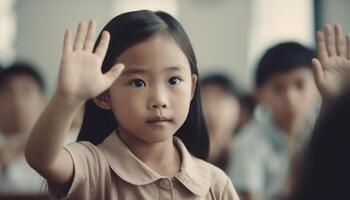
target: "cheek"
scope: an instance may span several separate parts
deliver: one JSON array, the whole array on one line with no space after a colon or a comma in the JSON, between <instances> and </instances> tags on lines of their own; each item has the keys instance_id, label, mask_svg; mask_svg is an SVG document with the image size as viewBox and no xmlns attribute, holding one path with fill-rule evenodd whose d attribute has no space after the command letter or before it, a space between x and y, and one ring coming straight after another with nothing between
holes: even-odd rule
<instances>
[{"instance_id":1,"label":"cheek","mask_svg":"<svg viewBox=\"0 0 350 200\"><path fill-rule=\"evenodd\" d=\"M284 103L284 101L282 99L282 95L281 95L278 93L274 92L270 92L270 93L265 94L263 102L267 105L269 106L267 107L272 107L272 109L278 109L279 107L283 107Z\"/></svg>"},{"instance_id":2,"label":"cheek","mask_svg":"<svg viewBox=\"0 0 350 200\"><path fill-rule=\"evenodd\" d=\"M222 120L222 125L227 129L234 129L236 126L238 122L240 113L239 106L234 103L230 103L228 102L222 111L223 114L220 120Z\"/></svg>"},{"instance_id":3,"label":"cheek","mask_svg":"<svg viewBox=\"0 0 350 200\"><path fill-rule=\"evenodd\" d=\"M181 91L175 91L167 98L169 98L170 104L170 109L174 109L175 112L178 109L182 109L180 110L186 109L190 106L191 98L191 94L187 92L188 93Z\"/></svg>"},{"instance_id":4,"label":"cheek","mask_svg":"<svg viewBox=\"0 0 350 200\"><path fill-rule=\"evenodd\" d=\"M119 120L120 116L124 117L133 116L135 113L135 111L142 109L141 106L142 102L144 102L142 95L138 94L133 91L117 88L116 88L114 92L110 92L110 102L113 112ZM124 114L127 113L129 114Z\"/></svg>"},{"instance_id":5,"label":"cheek","mask_svg":"<svg viewBox=\"0 0 350 200\"><path fill-rule=\"evenodd\" d=\"M177 85L171 86L170 85L168 89L169 95L171 95L178 96L182 98L186 97L187 98L191 98L192 83L191 82L189 77L187 77L184 82L181 82Z\"/></svg>"},{"instance_id":6,"label":"cheek","mask_svg":"<svg viewBox=\"0 0 350 200\"><path fill-rule=\"evenodd\" d=\"M37 113L39 109L40 110L43 105L43 102L39 96L33 96L35 97L31 97L30 100L31 100L30 105L32 105L32 109L31 110L35 113L36 111ZM30 103L26 104L29 105L29 104Z\"/></svg>"},{"instance_id":7,"label":"cheek","mask_svg":"<svg viewBox=\"0 0 350 200\"><path fill-rule=\"evenodd\" d=\"M307 91L304 92L305 94L304 93L306 101L312 103L316 101L318 99L319 95L317 88L312 85L312 87L311 85L308 89L307 87Z\"/></svg>"},{"instance_id":8,"label":"cheek","mask_svg":"<svg viewBox=\"0 0 350 200\"><path fill-rule=\"evenodd\" d=\"M286 101L282 101L284 100L281 98L277 98L276 96L276 98L271 100L270 105L271 106L269 106L271 110L274 114L275 115L281 116L285 115L285 111L288 106L286 105Z\"/></svg>"},{"instance_id":9,"label":"cheek","mask_svg":"<svg viewBox=\"0 0 350 200\"><path fill-rule=\"evenodd\" d=\"M235 128L239 120L241 113L240 109L240 105L237 103L235 103L232 107L233 109L231 113L231 118L229 118L233 120L231 120L234 125Z\"/></svg>"},{"instance_id":10,"label":"cheek","mask_svg":"<svg viewBox=\"0 0 350 200\"><path fill-rule=\"evenodd\" d=\"M188 114L191 101L191 92L190 87L178 87L180 88L175 88L170 92L168 97L169 101L169 108L174 115L180 118L184 118L183 120L184 122Z\"/></svg>"}]
</instances>

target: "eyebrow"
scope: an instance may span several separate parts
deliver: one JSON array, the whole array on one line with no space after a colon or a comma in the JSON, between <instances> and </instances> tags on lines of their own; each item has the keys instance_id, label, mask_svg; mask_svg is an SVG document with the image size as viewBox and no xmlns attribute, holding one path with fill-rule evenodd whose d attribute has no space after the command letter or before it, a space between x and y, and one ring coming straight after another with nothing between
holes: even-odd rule
<instances>
[{"instance_id":1,"label":"eyebrow","mask_svg":"<svg viewBox=\"0 0 350 200\"><path fill-rule=\"evenodd\" d=\"M136 67L132 67L125 69L122 73L122 75L126 75L139 74L144 74L148 73L149 69L147 69ZM183 66L177 65L169 67L168 67L162 70L165 71L180 71L182 67Z\"/></svg>"}]
</instances>

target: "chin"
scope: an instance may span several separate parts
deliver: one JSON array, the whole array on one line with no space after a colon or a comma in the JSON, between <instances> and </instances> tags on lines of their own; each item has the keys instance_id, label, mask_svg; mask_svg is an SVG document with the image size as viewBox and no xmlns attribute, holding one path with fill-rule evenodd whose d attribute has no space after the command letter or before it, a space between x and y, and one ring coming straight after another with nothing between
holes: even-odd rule
<instances>
[{"instance_id":1,"label":"chin","mask_svg":"<svg viewBox=\"0 0 350 200\"><path fill-rule=\"evenodd\" d=\"M152 133L152 134L145 136L146 137L142 139L148 143L161 143L168 140L172 138L174 134L161 134L155 133L157 134Z\"/></svg>"},{"instance_id":2,"label":"chin","mask_svg":"<svg viewBox=\"0 0 350 200\"><path fill-rule=\"evenodd\" d=\"M136 129L129 128L131 129L129 129L121 128L127 136L131 139L131 138L151 144L164 142L170 139L174 136L176 132L173 128L169 127L165 128L143 127L140 127Z\"/></svg>"}]
</instances>

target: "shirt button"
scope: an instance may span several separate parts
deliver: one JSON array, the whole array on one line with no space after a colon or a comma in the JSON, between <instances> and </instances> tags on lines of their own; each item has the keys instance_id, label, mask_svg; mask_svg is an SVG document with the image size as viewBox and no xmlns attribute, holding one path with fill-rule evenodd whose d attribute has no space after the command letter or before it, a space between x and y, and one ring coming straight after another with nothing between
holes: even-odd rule
<instances>
[{"instance_id":1,"label":"shirt button","mask_svg":"<svg viewBox=\"0 0 350 200\"><path fill-rule=\"evenodd\" d=\"M168 180L166 179L160 181L160 185L162 188L167 190L171 189L171 186Z\"/></svg>"}]
</instances>

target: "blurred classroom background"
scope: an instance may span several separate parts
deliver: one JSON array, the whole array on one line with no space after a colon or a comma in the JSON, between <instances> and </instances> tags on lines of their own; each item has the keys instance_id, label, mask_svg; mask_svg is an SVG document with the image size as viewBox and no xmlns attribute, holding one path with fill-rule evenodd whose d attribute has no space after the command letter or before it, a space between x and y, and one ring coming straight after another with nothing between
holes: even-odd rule
<instances>
[{"instance_id":1,"label":"blurred classroom background","mask_svg":"<svg viewBox=\"0 0 350 200\"><path fill-rule=\"evenodd\" d=\"M350 1L346 0L230 0L79 0L62 0L58 1L48 0L0 0L0 65L5 69L19 61L29 64L43 76L43 83L46 89L38 97L39 109L22 112L35 113L25 119L35 119L56 87L57 76L62 48L64 30L68 28L75 31L76 24L80 21L86 22L90 19L96 19L98 33L110 19L124 12L142 9L166 11L176 17L185 28L194 48L197 58L200 75L206 77L203 81L203 91L204 109L209 130L215 135L210 137L215 143L211 144L215 151L210 161L225 170L229 165L231 138L248 123L252 117L255 109L254 88L254 73L259 60L268 48L282 42L297 42L315 51L316 31L321 30L324 24L341 24L345 33L350 33ZM17 175L17 171L29 170L28 166L21 168L25 163L23 156L18 156L21 162L17 162L12 174L7 170L12 166L4 161L8 157L6 149L13 141L6 143L6 138L13 137L5 134L4 127L0 127L0 199L22 198L48 198L38 191L43 191L44 180L39 177L21 180ZM24 196L12 196L12 192L16 193L15 189L6 190L6 180L15 181L11 184L16 185L15 178L19 178L19 182L29 180L36 180L40 183L39 187L20 190L17 192L24 192ZM80 111L72 127L67 143L75 141L84 112ZM22 132L26 132L20 142L15 141L18 146L14 155L23 155L25 141L32 123ZM5 112L21 115L22 111L14 112L4 107L0 107L0 120L6 119ZM5 106L4 100L0 98L0 106ZM0 92L5 91L4 86L0 86ZM23 184L23 188L27 187L31 182ZM29 192L35 196L26 196ZM221 116L216 115L215 112L220 112ZM29 109L36 109L34 105ZM19 125L14 122L13 126Z\"/></svg>"},{"instance_id":2,"label":"blurred classroom background","mask_svg":"<svg viewBox=\"0 0 350 200\"><path fill-rule=\"evenodd\" d=\"M296 0L292 1L286 0L105 0L101 1L85 0L70 1L66 0L56 1L32 0L1 0L0 5L0 60L5 66L16 59L26 60L35 63L45 75L50 93L55 86L59 63L64 28L74 29L78 21L86 21L91 18L97 20L97 30L101 30L103 25L113 17L123 12L138 9L164 10L176 16L184 26L190 38L196 53L199 68L202 74L218 71L223 72L234 78L239 85L246 90L252 89L252 72L258 59L266 48L281 41L289 40L298 42L311 47L315 47L315 31L321 29L323 23L342 23L345 32L350 32L349 14L350 1L344 0L327 1L323 0Z\"/></svg>"}]
</instances>

